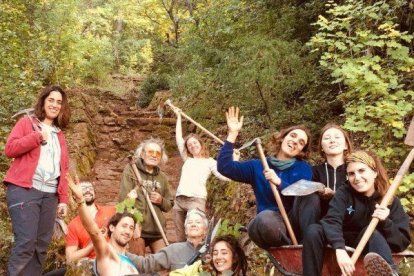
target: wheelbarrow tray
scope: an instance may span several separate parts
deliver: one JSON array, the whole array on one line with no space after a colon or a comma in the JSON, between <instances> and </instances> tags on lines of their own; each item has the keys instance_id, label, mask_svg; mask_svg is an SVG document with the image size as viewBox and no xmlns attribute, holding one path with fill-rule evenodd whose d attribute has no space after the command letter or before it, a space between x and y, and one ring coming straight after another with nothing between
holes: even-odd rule
<instances>
[{"instance_id":1,"label":"wheelbarrow tray","mask_svg":"<svg viewBox=\"0 0 414 276\"><path fill-rule=\"evenodd\" d=\"M303 275L302 260L302 253L303 245L292 245L288 246L275 247L268 250L269 256L276 268L284 275ZM322 275L327 276L341 275L341 271L337 263L336 258L335 250L329 247L326 247L325 251ZM398 265L402 259L407 258L414 257L414 252L407 250L400 253L394 253L393 256L394 262ZM354 275L366 275L363 263L363 258L359 258L355 266L356 271L355 271ZM350 256L353 254L354 249L350 247L345 247Z\"/></svg>"}]
</instances>

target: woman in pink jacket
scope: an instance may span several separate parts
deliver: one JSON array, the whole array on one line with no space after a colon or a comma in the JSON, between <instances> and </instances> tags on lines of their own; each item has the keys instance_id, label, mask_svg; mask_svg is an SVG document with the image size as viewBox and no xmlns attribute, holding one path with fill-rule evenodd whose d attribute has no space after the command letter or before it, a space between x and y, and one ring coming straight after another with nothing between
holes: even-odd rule
<instances>
[{"instance_id":1,"label":"woman in pink jacket","mask_svg":"<svg viewBox=\"0 0 414 276\"><path fill-rule=\"evenodd\" d=\"M41 275L42 267L52 235L56 214L60 217L64 217L67 211L68 193L68 188L65 176L68 170L68 152L67 147L62 129L69 125L70 113L66 92L59 86L50 86L43 89L34 107L34 114L20 119L13 128L7 140L5 151L7 156L14 159L3 182L7 185L7 204L12 223L14 235L14 243L8 265L8 275L29 275L34 276Z\"/></svg>"}]
</instances>

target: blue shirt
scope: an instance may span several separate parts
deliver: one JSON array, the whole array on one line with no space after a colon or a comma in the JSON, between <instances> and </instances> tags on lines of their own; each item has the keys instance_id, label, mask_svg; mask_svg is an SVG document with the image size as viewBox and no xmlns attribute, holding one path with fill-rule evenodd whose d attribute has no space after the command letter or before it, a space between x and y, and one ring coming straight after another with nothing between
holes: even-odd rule
<instances>
[{"instance_id":1,"label":"blue shirt","mask_svg":"<svg viewBox=\"0 0 414 276\"><path fill-rule=\"evenodd\" d=\"M253 188L256 199L256 209L257 213L266 210L271 210L278 211L278 208L270 186L271 185L266 179L263 173L264 168L263 167L260 160L255 159L241 162L237 161L233 161L232 157L233 151L233 143L226 141L219 154L217 161L217 167L219 172L223 175L231 179L236 181L250 184ZM276 168L268 161L269 167L274 170L281 180L281 184L278 188L280 191L299 180L303 179L310 180L312 179L312 170L310 165L306 162L302 160L296 160L292 166L284 170L280 170ZM292 208L294 197L286 197L281 194L281 197L287 213Z\"/></svg>"}]
</instances>

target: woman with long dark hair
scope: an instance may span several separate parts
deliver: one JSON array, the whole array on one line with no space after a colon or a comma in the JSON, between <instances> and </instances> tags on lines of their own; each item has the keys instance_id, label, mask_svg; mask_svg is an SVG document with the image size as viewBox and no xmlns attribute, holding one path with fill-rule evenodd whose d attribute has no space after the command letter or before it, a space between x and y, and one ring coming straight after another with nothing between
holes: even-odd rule
<instances>
[{"instance_id":1,"label":"woman with long dark hair","mask_svg":"<svg viewBox=\"0 0 414 276\"><path fill-rule=\"evenodd\" d=\"M233 180L244 183L248 183L252 186L256 199L256 206L257 214L248 225L248 234L252 241L262 248L285 245L290 243L286 228L272 191L270 185L276 185L278 190L282 190L297 181L303 179L310 180L312 176L311 166L304 160L309 152L311 140L310 134L307 128L301 125L293 126L283 129L272 136L268 144L269 154L266 160L270 168L269 170L264 170L261 161L256 159L239 162L240 161L234 161L232 157L234 144L243 124L243 116L239 117L239 108L230 107L226 114L228 129L228 136L220 152L218 159L218 168L219 172ZM298 229L301 222L293 215L302 211L296 210L298 206L294 202L294 197L281 196L285 210L293 220L292 227Z\"/></svg>"},{"instance_id":2,"label":"woman with long dark hair","mask_svg":"<svg viewBox=\"0 0 414 276\"><path fill-rule=\"evenodd\" d=\"M42 265L46 257L46 252L52 236L56 213L59 217L63 217L67 214L68 188L65 176L68 170L68 151L64 135L62 130L68 125L70 117L70 111L66 92L60 86L47 86L40 94L34 107L34 114L25 116L18 121L9 135L5 148L5 154L9 157L14 159L5 177L4 182L7 186L7 201L9 213L11 218L14 235L14 243L8 265L8 275L41 275Z\"/></svg>"}]
</instances>

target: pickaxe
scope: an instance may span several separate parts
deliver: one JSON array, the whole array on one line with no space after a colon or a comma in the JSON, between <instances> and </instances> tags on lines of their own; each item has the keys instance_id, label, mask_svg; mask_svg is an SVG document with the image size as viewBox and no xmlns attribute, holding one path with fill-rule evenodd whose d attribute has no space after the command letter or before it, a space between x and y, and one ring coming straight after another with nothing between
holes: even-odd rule
<instances>
[{"instance_id":1,"label":"pickaxe","mask_svg":"<svg viewBox=\"0 0 414 276\"><path fill-rule=\"evenodd\" d=\"M398 171L395 177L383 198L380 205L382 207L387 207L390 203L405 174L406 174L414 158L414 117L413 117L409 126L407 134L404 143L412 148L402 165ZM352 262L355 264L363 250L376 227L379 222L379 218L372 218L372 219L360 241L357 246L351 258Z\"/></svg>"},{"instance_id":2,"label":"pickaxe","mask_svg":"<svg viewBox=\"0 0 414 276\"><path fill-rule=\"evenodd\" d=\"M181 110L179 109L182 116L195 125L216 141L222 145L224 144L224 141L223 141L215 135L209 131L200 124L194 120L186 114ZM178 109L177 107L172 104L170 99L169 99L165 101L165 104L169 106L173 109ZM159 112L160 116L161 117L163 113L164 112Z\"/></svg>"},{"instance_id":3,"label":"pickaxe","mask_svg":"<svg viewBox=\"0 0 414 276\"><path fill-rule=\"evenodd\" d=\"M33 121L32 115L34 112L34 108L25 108L27 109L23 109L14 114L11 118L14 118L20 115L25 114L29 119L32 125L34 131L36 131L41 132L41 128ZM42 140L41 144L46 146L47 142L46 140Z\"/></svg>"},{"instance_id":4,"label":"pickaxe","mask_svg":"<svg viewBox=\"0 0 414 276\"><path fill-rule=\"evenodd\" d=\"M298 243L292 227L285 209L282 200L278 191L275 184L269 182L271 189L276 201L279 210L282 216L283 220L285 224L290 237L292 241L293 245L298 245ZM262 165L266 171L270 169L265 156L261 143L261 139L260 138L256 138L251 141L244 144L240 149L248 147L254 144L256 145L256 148L259 154Z\"/></svg>"}]
</instances>

